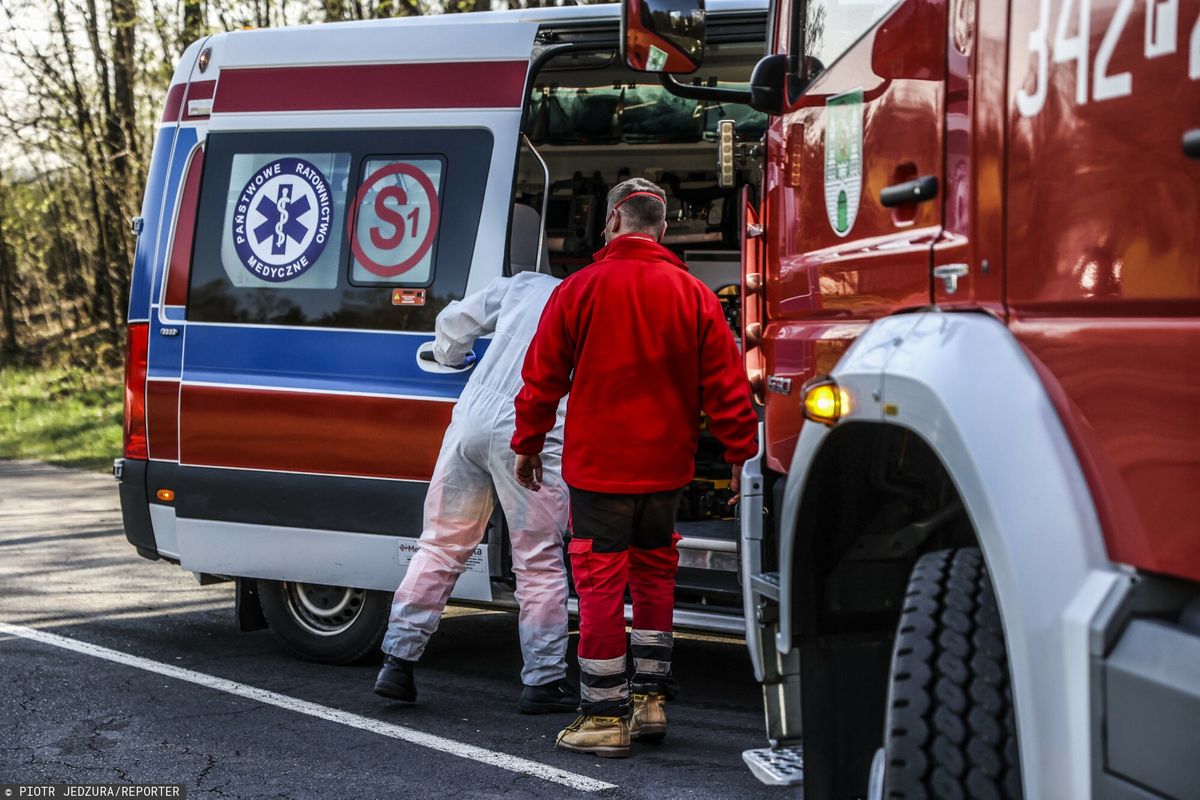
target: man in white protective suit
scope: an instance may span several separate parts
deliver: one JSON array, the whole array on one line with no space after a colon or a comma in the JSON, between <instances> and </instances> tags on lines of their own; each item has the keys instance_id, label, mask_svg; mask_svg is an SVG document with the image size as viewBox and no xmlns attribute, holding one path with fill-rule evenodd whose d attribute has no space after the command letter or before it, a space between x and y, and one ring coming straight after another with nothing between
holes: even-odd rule
<instances>
[{"instance_id":1,"label":"man in white protective suit","mask_svg":"<svg viewBox=\"0 0 1200 800\"><path fill-rule=\"evenodd\" d=\"M522 713L571 712L578 707L578 693L566 682L567 612L567 578L564 566L563 533L568 523L568 491L560 475L564 401L543 453L542 492L526 492L514 479L515 456L509 445L514 429L514 398L523 386L521 372L526 353L548 298L560 281L535 269L540 224L537 212L525 205L514 206L511 248L512 277L498 277L485 288L447 306L437 317L433 357L444 366L460 366L468 360L477 337L493 332L493 338L455 406L429 486L424 509L424 528L417 552L394 598L383 648L386 656L373 690L383 697L412 703L417 697L413 671L439 621L454 585L483 536L497 498L508 524L516 582L524 687L517 706Z\"/></svg>"}]
</instances>

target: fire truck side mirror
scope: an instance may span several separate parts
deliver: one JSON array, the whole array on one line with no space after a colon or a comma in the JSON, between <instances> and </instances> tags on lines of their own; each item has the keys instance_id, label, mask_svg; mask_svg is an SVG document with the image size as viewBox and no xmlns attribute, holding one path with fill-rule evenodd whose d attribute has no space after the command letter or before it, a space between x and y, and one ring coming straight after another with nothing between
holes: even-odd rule
<instances>
[{"instance_id":1,"label":"fire truck side mirror","mask_svg":"<svg viewBox=\"0 0 1200 800\"><path fill-rule=\"evenodd\" d=\"M623 0L622 27L622 55L627 65L635 71L675 74L685 74L695 72L702 63L705 38L705 15L704 0Z\"/></svg>"},{"instance_id":2,"label":"fire truck side mirror","mask_svg":"<svg viewBox=\"0 0 1200 800\"><path fill-rule=\"evenodd\" d=\"M753 71L750 82L751 106L757 110L769 114L780 114L783 110L789 58L786 54L775 54L766 56L758 62Z\"/></svg>"}]
</instances>

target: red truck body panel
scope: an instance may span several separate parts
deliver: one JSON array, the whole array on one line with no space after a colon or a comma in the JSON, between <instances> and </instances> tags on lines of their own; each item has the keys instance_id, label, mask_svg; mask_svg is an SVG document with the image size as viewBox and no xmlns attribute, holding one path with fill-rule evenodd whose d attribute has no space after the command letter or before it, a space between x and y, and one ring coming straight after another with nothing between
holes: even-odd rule
<instances>
[{"instance_id":1,"label":"red truck body panel","mask_svg":"<svg viewBox=\"0 0 1200 800\"><path fill-rule=\"evenodd\" d=\"M1012 0L1009 4L969 0L903 0L842 54L775 119L769 131L763 196L765 301L762 374L790 378L795 386L830 370L859 332L880 316L933 303L948 309L982 311L1004 319L1026 350L1058 409L1090 486L1112 560L1139 568L1200 580L1200 515L1194 510L1200 478L1200 161L1183 154L1183 133L1200 127L1200 0L1143 3L1121 0ZM826 191L827 129L839 98L861 89L861 196L848 230L839 233ZM802 420L798 398L765 391L767 466L786 473ZM937 199L893 208L880 204L881 189L925 175L939 178ZM792 3L780 3L775 52L791 50ZM955 288L930 276L935 266L966 266Z\"/></svg>"},{"instance_id":2,"label":"red truck body panel","mask_svg":"<svg viewBox=\"0 0 1200 800\"><path fill-rule=\"evenodd\" d=\"M1181 152L1184 131L1200 126L1200 83L1188 73L1195 66L1200 3L1182 1L1175 16L1171 4L1148 4L1160 19L1147 20L1147 4L1097 0L1091 3L1088 69L1080 71L1078 62L1053 64L1052 85L1040 114L1022 115L1016 93L1036 91L1036 52L1030 52L1030 32L1038 25L1038 3L1022 0L1014 3L1011 40L1007 202L1008 263L1007 302L1013 332L1061 389L1060 414L1069 420L1101 514L1110 557L1137 567L1200 580L1200 515L1195 512L1200 480L1200 163Z\"/></svg>"}]
</instances>

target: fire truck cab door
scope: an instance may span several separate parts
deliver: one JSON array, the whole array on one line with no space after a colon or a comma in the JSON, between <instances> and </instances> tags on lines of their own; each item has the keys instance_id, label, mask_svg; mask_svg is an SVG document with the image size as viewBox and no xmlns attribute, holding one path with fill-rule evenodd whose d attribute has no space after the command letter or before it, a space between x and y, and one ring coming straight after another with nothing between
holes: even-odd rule
<instances>
[{"instance_id":1,"label":"fire truck cab door","mask_svg":"<svg viewBox=\"0 0 1200 800\"><path fill-rule=\"evenodd\" d=\"M789 85L788 110L774 121L769 132L769 152L781 155L781 168L769 178L765 213L769 264L778 264L779 276L767 285L771 317L785 322L768 330L764 347L766 374L789 379L796 387L815 374L829 372L860 332L875 319L900 309L930 304L932 246L941 234L947 4L939 0L811 0L782 8L776 50L803 54L807 74ZM795 399L767 393L767 428L785 432L779 440L767 442L768 463L775 469L787 469L800 421Z\"/></svg>"},{"instance_id":2,"label":"fire truck cab door","mask_svg":"<svg viewBox=\"0 0 1200 800\"><path fill-rule=\"evenodd\" d=\"M823 62L824 68L801 93L788 120L805 139L800 152L804 223L797 237L807 259L817 268L822 310L856 318L868 317L907 305L928 303L930 249L941 228L945 41L945 3L934 0L882 0L872 3L827 0L807 3L807 56Z\"/></svg>"}]
</instances>

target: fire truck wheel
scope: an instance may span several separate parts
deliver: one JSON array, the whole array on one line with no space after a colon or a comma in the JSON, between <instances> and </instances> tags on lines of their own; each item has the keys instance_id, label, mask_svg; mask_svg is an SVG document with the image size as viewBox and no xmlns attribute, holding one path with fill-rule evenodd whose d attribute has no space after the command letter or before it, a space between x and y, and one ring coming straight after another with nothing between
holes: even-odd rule
<instances>
[{"instance_id":1,"label":"fire truck wheel","mask_svg":"<svg viewBox=\"0 0 1200 800\"><path fill-rule=\"evenodd\" d=\"M287 648L305 659L330 664L350 664L365 660L378 653L388 620L391 598L389 593L343 587L283 581L258 580L259 595L263 613L272 631Z\"/></svg>"},{"instance_id":2,"label":"fire truck wheel","mask_svg":"<svg viewBox=\"0 0 1200 800\"><path fill-rule=\"evenodd\" d=\"M884 798L971 798L981 800L1022 797L1017 737L1005 644L994 592L980 551L976 547L927 553L918 561L911 573L892 657L884 740Z\"/></svg>"}]
</instances>

